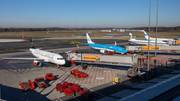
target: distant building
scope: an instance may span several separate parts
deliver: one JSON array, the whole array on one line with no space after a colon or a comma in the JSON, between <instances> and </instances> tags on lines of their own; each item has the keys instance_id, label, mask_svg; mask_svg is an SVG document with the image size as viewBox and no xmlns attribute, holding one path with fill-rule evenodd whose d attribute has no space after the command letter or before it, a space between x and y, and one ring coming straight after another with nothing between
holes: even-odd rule
<instances>
[{"instance_id":1,"label":"distant building","mask_svg":"<svg viewBox=\"0 0 180 101\"><path fill-rule=\"evenodd\" d=\"M112 29L113 32L117 32L117 29Z\"/></svg>"},{"instance_id":2,"label":"distant building","mask_svg":"<svg viewBox=\"0 0 180 101\"><path fill-rule=\"evenodd\" d=\"M117 29L118 34L120 32L125 32L125 29Z\"/></svg>"},{"instance_id":3,"label":"distant building","mask_svg":"<svg viewBox=\"0 0 180 101\"><path fill-rule=\"evenodd\" d=\"M101 32L111 32L111 30L101 30Z\"/></svg>"}]
</instances>

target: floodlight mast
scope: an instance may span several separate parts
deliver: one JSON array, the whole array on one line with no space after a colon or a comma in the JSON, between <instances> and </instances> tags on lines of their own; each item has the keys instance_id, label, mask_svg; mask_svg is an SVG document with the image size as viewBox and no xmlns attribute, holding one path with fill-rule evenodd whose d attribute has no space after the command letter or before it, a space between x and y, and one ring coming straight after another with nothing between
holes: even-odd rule
<instances>
[{"instance_id":1,"label":"floodlight mast","mask_svg":"<svg viewBox=\"0 0 180 101\"><path fill-rule=\"evenodd\" d=\"M147 79L149 79L149 67L150 63L149 58L149 51L150 39L150 22L151 10L151 0L150 0L149 5L149 31L148 44L148 57L147 70Z\"/></svg>"},{"instance_id":2,"label":"floodlight mast","mask_svg":"<svg viewBox=\"0 0 180 101\"><path fill-rule=\"evenodd\" d=\"M157 56L157 32L158 20L158 0L157 1L157 9L156 22L156 35L155 48L155 56Z\"/></svg>"}]
</instances>

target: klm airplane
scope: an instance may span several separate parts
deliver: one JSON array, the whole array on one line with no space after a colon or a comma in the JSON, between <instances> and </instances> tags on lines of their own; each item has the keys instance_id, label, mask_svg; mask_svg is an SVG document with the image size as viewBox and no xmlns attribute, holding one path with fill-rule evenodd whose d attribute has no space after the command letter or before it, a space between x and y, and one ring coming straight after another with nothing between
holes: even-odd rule
<instances>
[{"instance_id":1,"label":"klm airplane","mask_svg":"<svg viewBox=\"0 0 180 101\"><path fill-rule=\"evenodd\" d=\"M118 46L116 46L116 42L115 41L115 45L111 45L97 44L91 41L91 40L87 32L86 34L87 38L87 44L94 49L100 50L100 52L105 54L111 51L112 52L121 53L122 54L127 53L127 49L126 51L125 48Z\"/></svg>"}]
</instances>

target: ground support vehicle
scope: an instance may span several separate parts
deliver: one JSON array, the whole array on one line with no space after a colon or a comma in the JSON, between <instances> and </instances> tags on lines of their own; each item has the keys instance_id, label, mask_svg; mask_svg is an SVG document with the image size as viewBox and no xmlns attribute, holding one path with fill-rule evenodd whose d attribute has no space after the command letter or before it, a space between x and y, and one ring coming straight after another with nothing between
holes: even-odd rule
<instances>
[{"instance_id":1,"label":"ground support vehicle","mask_svg":"<svg viewBox=\"0 0 180 101\"><path fill-rule=\"evenodd\" d=\"M90 99L94 96L91 94L92 93L86 90L82 90L81 93L82 98L88 101L90 101Z\"/></svg>"},{"instance_id":2,"label":"ground support vehicle","mask_svg":"<svg viewBox=\"0 0 180 101\"><path fill-rule=\"evenodd\" d=\"M114 82L116 84L120 84L120 77L115 77Z\"/></svg>"},{"instance_id":3,"label":"ground support vehicle","mask_svg":"<svg viewBox=\"0 0 180 101\"><path fill-rule=\"evenodd\" d=\"M80 85L76 83L74 83L72 84L78 87L80 87Z\"/></svg>"},{"instance_id":4,"label":"ground support vehicle","mask_svg":"<svg viewBox=\"0 0 180 101\"><path fill-rule=\"evenodd\" d=\"M66 97L74 97L75 95L74 96L74 91L72 89L66 88L64 91Z\"/></svg>"},{"instance_id":5,"label":"ground support vehicle","mask_svg":"<svg viewBox=\"0 0 180 101\"><path fill-rule=\"evenodd\" d=\"M68 88L70 88L71 84L72 83L69 83L65 81L64 80L63 85L66 86Z\"/></svg>"},{"instance_id":6,"label":"ground support vehicle","mask_svg":"<svg viewBox=\"0 0 180 101\"><path fill-rule=\"evenodd\" d=\"M58 83L57 85L56 83L56 90L60 92L61 93L65 91L66 88L67 87L62 84Z\"/></svg>"},{"instance_id":7,"label":"ground support vehicle","mask_svg":"<svg viewBox=\"0 0 180 101\"><path fill-rule=\"evenodd\" d=\"M55 75L54 77L53 73L46 73L45 76L46 79L49 80L54 80L55 79Z\"/></svg>"},{"instance_id":8,"label":"ground support vehicle","mask_svg":"<svg viewBox=\"0 0 180 101\"><path fill-rule=\"evenodd\" d=\"M87 101L92 101L97 100L104 97L104 96L99 94L95 92L91 92L87 90L83 90L82 89L81 94L82 99L85 99Z\"/></svg>"},{"instance_id":9,"label":"ground support vehicle","mask_svg":"<svg viewBox=\"0 0 180 101\"><path fill-rule=\"evenodd\" d=\"M23 91L32 90L36 87L35 86L34 83L30 80L27 81L29 82L20 82L19 86L20 86Z\"/></svg>"},{"instance_id":10,"label":"ground support vehicle","mask_svg":"<svg viewBox=\"0 0 180 101\"><path fill-rule=\"evenodd\" d=\"M43 77L37 77L34 82L35 82L38 87L41 88L46 88L47 87L47 83L46 85L45 81Z\"/></svg>"},{"instance_id":11,"label":"ground support vehicle","mask_svg":"<svg viewBox=\"0 0 180 101\"><path fill-rule=\"evenodd\" d=\"M71 74L75 76L76 77L81 78L85 78L89 76L87 74L83 72L78 70L79 69L73 69L75 70L71 70L70 73Z\"/></svg>"},{"instance_id":12,"label":"ground support vehicle","mask_svg":"<svg viewBox=\"0 0 180 101\"><path fill-rule=\"evenodd\" d=\"M81 94L81 88L75 85L73 85L69 88L73 90L76 96L82 95Z\"/></svg>"}]
</instances>

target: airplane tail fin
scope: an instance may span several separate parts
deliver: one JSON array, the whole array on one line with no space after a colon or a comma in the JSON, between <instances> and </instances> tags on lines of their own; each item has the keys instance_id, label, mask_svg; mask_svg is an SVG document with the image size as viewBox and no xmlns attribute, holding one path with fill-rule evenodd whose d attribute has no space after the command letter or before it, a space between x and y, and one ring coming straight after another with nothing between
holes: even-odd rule
<instances>
[{"instance_id":1,"label":"airplane tail fin","mask_svg":"<svg viewBox=\"0 0 180 101\"><path fill-rule=\"evenodd\" d=\"M147 34L145 30L144 32L145 40L148 40L149 36Z\"/></svg>"},{"instance_id":2,"label":"airplane tail fin","mask_svg":"<svg viewBox=\"0 0 180 101\"><path fill-rule=\"evenodd\" d=\"M87 39L87 43L95 43L93 42L92 42L88 34L89 33L86 33Z\"/></svg>"},{"instance_id":3,"label":"airplane tail fin","mask_svg":"<svg viewBox=\"0 0 180 101\"><path fill-rule=\"evenodd\" d=\"M132 33L129 33L130 37L131 40L132 38Z\"/></svg>"},{"instance_id":4,"label":"airplane tail fin","mask_svg":"<svg viewBox=\"0 0 180 101\"><path fill-rule=\"evenodd\" d=\"M118 45L117 44L115 40L115 45L114 46Z\"/></svg>"},{"instance_id":5,"label":"airplane tail fin","mask_svg":"<svg viewBox=\"0 0 180 101\"><path fill-rule=\"evenodd\" d=\"M35 47L32 41L31 36L30 39L31 48L35 48Z\"/></svg>"}]
</instances>

